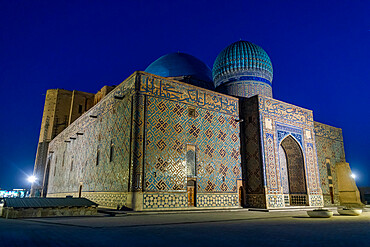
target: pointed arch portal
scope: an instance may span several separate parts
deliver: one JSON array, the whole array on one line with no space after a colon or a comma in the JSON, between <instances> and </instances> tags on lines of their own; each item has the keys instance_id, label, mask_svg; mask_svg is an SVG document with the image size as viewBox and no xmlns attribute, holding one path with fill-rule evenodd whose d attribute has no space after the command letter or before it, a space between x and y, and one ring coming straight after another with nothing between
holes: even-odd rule
<instances>
[{"instance_id":1,"label":"pointed arch portal","mask_svg":"<svg viewBox=\"0 0 370 247\"><path fill-rule=\"evenodd\" d=\"M298 205L302 206L307 204L307 197L306 178L305 173L304 158L302 150L300 146L296 140L289 134L281 143L279 149L279 156L281 168L282 179L282 183L284 194L289 194L290 200L290 205ZM283 175L286 174L286 176Z\"/></svg>"}]
</instances>

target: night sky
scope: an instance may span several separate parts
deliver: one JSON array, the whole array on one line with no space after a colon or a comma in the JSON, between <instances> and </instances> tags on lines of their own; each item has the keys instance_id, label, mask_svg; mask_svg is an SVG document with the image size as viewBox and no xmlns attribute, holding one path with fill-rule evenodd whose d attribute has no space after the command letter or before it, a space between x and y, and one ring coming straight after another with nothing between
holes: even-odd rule
<instances>
[{"instance_id":1,"label":"night sky","mask_svg":"<svg viewBox=\"0 0 370 247\"><path fill-rule=\"evenodd\" d=\"M274 68L273 91L274 98L312 110L316 121L339 127L343 130L346 158L357 177L357 185L370 187L370 110L370 1L295 1L244 1L138 1L72 1L0 0L0 84L1 96L0 113L0 188L9 189L29 186L25 179L32 173L39 135L46 89L59 88L96 93L103 85L117 85L135 71L144 70L152 62L166 53L181 51L195 56L212 68L214 60L220 51L230 44L241 39L260 45L269 54Z\"/></svg>"}]
</instances>

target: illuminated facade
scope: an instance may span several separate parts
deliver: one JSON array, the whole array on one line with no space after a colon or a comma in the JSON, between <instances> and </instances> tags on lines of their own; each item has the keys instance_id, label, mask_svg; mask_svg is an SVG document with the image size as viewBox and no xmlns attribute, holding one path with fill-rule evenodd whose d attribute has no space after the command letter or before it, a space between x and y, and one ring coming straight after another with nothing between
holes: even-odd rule
<instances>
[{"instance_id":1,"label":"illuminated facade","mask_svg":"<svg viewBox=\"0 0 370 247\"><path fill-rule=\"evenodd\" d=\"M182 53L174 53L163 56L154 62L143 72L136 72L119 85L109 90L89 107L85 107L78 117L45 144L42 155L39 148L34 174L43 178L43 185L33 187L33 195L39 190L43 196L62 197L69 195L87 197L102 206L116 208L126 207L138 210L188 209L193 207L202 208L226 208L242 206L264 208L281 208L291 206L312 206L337 205L341 203L357 203L356 198L342 197L338 182L344 170L337 171L336 164L346 164L341 129L314 122L312 111L271 98L273 73L271 61L267 54L261 47L246 41L239 41L225 48L216 59L212 72L204 63L192 56ZM43 119L41 133L45 133L55 126L49 123L47 127ZM354 183L345 188L355 194L357 189ZM49 103L46 99L45 110ZM95 95L87 95L92 99Z\"/></svg>"}]
</instances>

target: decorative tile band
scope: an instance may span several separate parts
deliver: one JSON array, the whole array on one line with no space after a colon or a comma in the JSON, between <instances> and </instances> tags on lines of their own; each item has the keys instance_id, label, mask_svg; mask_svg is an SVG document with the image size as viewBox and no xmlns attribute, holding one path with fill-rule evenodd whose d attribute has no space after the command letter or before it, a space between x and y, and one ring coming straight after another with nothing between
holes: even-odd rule
<instances>
[{"instance_id":1,"label":"decorative tile band","mask_svg":"<svg viewBox=\"0 0 370 247\"><path fill-rule=\"evenodd\" d=\"M323 200L323 196L321 195L309 195L309 201L310 206L316 206L320 207L324 206Z\"/></svg>"},{"instance_id":2,"label":"decorative tile band","mask_svg":"<svg viewBox=\"0 0 370 247\"><path fill-rule=\"evenodd\" d=\"M197 197L197 206L202 207L226 207L239 206L238 194L229 194L224 193L226 194L198 194Z\"/></svg>"},{"instance_id":3,"label":"decorative tile band","mask_svg":"<svg viewBox=\"0 0 370 247\"><path fill-rule=\"evenodd\" d=\"M245 97L251 97L255 95L261 95L269 97L272 97L272 87L269 85L263 82L255 81L237 81L233 82L230 82L219 87L218 90L223 93L230 95Z\"/></svg>"},{"instance_id":4,"label":"decorative tile band","mask_svg":"<svg viewBox=\"0 0 370 247\"><path fill-rule=\"evenodd\" d=\"M183 103L185 103L211 110L213 110L233 115L238 115L238 100L233 97L220 94L192 86L190 87L183 83L144 73L140 72L140 80L139 91L147 95L161 97Z\"/></svg>"},{"instance_id":5,"label":"decorative tile band","mask_svg":"<svg viewBox=\"0 0 370 247\"><path fill-rule=\"evenodd\" d=\"M258 81L263 82L269 85L270 86L272 86L272 83L268 80L264 78L255 76L241 76L237 77L229 78L230 79L226 82L223 82L223 84L224 84L237 81L237 82L244 81Z\"/></svg>"},{"instance_id":6,"label":"decorative tile band","mask_svg":"<svg viewBox=\"0 0 370 247\"><path fill-rule=\"evenodd\" d=\"M157 193L155 194L144 194L143 197L143 209L165 208L178 208L187 207L188 203L188 201L187 194L183 193Z\"/></svg>"},{"instance_id":7,"label":"decorative tile band","mask_svg":"<svg viewBox=\"0 0 370 247\"><path fill-rule=\"evenodd\" d=\"M182 208L188 206L188 198L186 193L157 193L153 194L151 193L149 194L144 194L143 208L146 209L169 208ZM238 194L231 193L215 194L208 193L208 194L199 193L196 197L196 207L232 207L239 206Z\"/></svg>"},{"instance_id":8,"label":"decorative tile band","mask_svg":"<svg viewBox=\"0 0 370 247\"><path fill-rule=\"evenodd\" d=\"M284 204L284 200L283 195L279 195L275 194L277 195L267 195L267 200L268 208L278 208L286 206Z\"/></svg>"},{"instance_id":9,"label":"decorative tile band","mask_svg":"<svg viewBox=\"0 0 370 247\"><path fill-rule=\"evenodd\" d=\"M269 191L269 193L274 193L272 192L279 193L280 191L280 185L279 181L277 168L275 160L274 138L274 135L270 133L265 133L265 167L266 175L267 187Z\"/></svg>"},{"instance_id":10,"label":"decorative tile band","mask_svg":"<svg viewBox=\"0 0 370 247\"><path fill-rule=\"evenodd\" d=\"M259 107L261 113L269 114L271 116L276 117L280 119L280 121L285 120L289 121L290 123L294 123L297 127L299 123L311 127L313 124L313 116L312 111L286 103L270 98L260 96L259 99Z\"/></svg>"}]
</instances>

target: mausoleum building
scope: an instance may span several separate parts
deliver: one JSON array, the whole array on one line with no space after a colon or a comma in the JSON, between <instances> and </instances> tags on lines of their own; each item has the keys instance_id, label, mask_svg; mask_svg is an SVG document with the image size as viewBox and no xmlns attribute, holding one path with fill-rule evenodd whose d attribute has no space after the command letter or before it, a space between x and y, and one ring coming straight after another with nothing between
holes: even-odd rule
<instances>
[{"instance_id":1,"label":"mausoleum building","mask_svg":"<svg viewBox=\"0 0 370 247\"><path fill-rule=\"evenodd\" d=\"M185 53L171 53L161 57L148 66L144 72L137 71L116 87L104 87L96 94L56 89L52 89L47 92L34 173L42 183L33 185L32 194L47 197L64 197L68 195L87 198L104 207L117 208L127 207L136 210L163 210L168 209L252 207L256 208L317 207L360 203L358 190L352 178L349 166L345 159L342 133L341 129L315 122L312 110L306 109L274 99L272 93L273 67L270 59L266 52L259 46L247 41L238 41L228 46L217 56L212 71L199 59Z\"/></svg>"}]
</instances>

